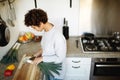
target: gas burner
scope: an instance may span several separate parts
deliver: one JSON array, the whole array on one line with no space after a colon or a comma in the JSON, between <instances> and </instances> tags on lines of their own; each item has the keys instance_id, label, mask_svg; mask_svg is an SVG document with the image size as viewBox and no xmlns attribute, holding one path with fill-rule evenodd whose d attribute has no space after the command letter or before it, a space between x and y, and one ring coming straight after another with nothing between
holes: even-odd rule
<instances>
[{"instance_id":1,"label":"gas burner","mask_svg":"<svg viewBox=\"0 0 120 80\"><path fill-rule=\"evenodd\" d=\"M101 51L106 51L110 48L106 47L101 47L101 49L100 47Z\"/></svg>"},{"instance_id":2,"label":"gas burner","mask_svg":"<svg viewBox=\"0 0 120 80\"><path fill-rule=\"evenodd\" d=\"M120 46L117 46L116 48L119 52L120 50Z\"/></svg>"},{"instance_id":3,"label":"gas burner","mask_svg":"<svg viewBox=\"0 0 120 80\"><path fill-rule=\"evenodd\" d=\"M93 51L97 50L97 47L95 45L91 44L87 45L86 44L85 50L89 51Z\"/></svg>"},{"instance_id":4,"label":"gas burner","mask_svg":"<svg viewBox=\"0 0 120 80\"><path fill-rule=\"evenodd\" d=\"M113 43L117 44L120 43L120 40L113 39L112 42Z\"/></svg>"},{"instance_id":5,"label":"gas burner","mask_svg":"<svg viewBox=\"0 0 120 80\"><path fill-rule=\"evenodd\" d=\"M83 43L86 43L84 44L88 43L89 44L93 44L94 43L94 39L89 40L85 39L83 39Z\"/></svg>"},{"instance_id":6,"label":"gas burner","mask_svg":"<svg viewBox=\"0 0 120 80\"><path fill-rule=\"evenodd\" d=\"M90 51L95 52L93 51L98 52L120 52L120 40L117 40L112 37L94 37L94 39L88 40L86 38L82 37L81 39L82 49L86 52L92 52Z\"/></svg>"}]
</instances>

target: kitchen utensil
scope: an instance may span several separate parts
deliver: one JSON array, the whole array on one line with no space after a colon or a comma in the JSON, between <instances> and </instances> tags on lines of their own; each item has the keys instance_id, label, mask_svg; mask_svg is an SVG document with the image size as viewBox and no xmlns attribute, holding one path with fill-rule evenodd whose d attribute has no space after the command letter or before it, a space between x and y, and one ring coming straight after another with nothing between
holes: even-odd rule
<instances>
[{"instance_id":1,"label":"kitchen utensil","mask_svg":"<svg viewBox=\"0 0 120 80\"><path fill-rule=\"evenodd\" d=\"M70 8L72 8L72 0L70 0Z\"/></svg>"},{"instance_id":2,"label":"kitchen utensil","mask_svg":"<svg viewBox=\"0 0 120 80\"><path fill-rule=\"evenodd\" d=\"M87 45L85 49L89 51L93 51L98 49L97 48L95 45L91 44L90 44L88 45Z\"/></svg>"},{"instance_id":3,"label":"kitchen utensil","mask_svg":"<svg viewBox=\"0 0 120 80\"><path fill-rule=\"evenodd\" d=\"M4 46L7 45L9 40L6 39L7 37L7 31L10 32L7 30L5 29L8 28L6 24L0 16L0 46ZM11 34L8 35L9 36Z\"/></svg>"},{"instance_id":4,"label":"kitchen utensil","mask_svg":"<svg viewBox=\"0 0 120 80\"><path fill-rule=\"evenodd\" d=\"M41 73L39 69L36 65L28 63L27 63L24 61L30 58L30 57L25 54L25 56L24 54L19 64L14 76L12 80L41 80Z\"/></svg>"},{"instance_id":5,"label":"kitchen utensil","mask_svg":"<svg viewBox=\"0 0 120 80\"><path fill-rule=\"evenodd\" d=\"M8 21L7 19L8 24L14 27L15 26L14 21L15 19L16 21L16 16L14 6L11 1L10 3L10 0L8 0L9 7L8 10L8 14L9 12L8 17Z\"/></svg>"},{"instance_id":6,"label":"kitchen utensil","mask_svg":"<svg viewBox=\"0 0 120 80\"><path fill-rule=\"evenodd\" d=\"M36 58L33 56L28 56L24 58L24 62L31 63L32 65L32 61Z\"/></svg>"},{"instance_id":7,"label":"kitchen utensil","mask_svg":"<svg viewBox=\"0 0 120 80\"><path fill-rule=\"evenodd\" d=\"M37 7L37 2L38 1L34 0L35 6L36 9Z\"/></svg>"},{"instance_id":8,"label":"kitchen utensil","mask_svg":"<svg viewBox=\"0 0 120 80\"><path fill-rule=\"evenodd\" d=\"M92 33L84 33L82 36L86 39L88 43L94 43L94 34Z\"/></svg>"},{"instance_id":9,"label":"kitchen utensil","mask_svg":"<svg viewBox=\"0 0 120 80\"><path fill-rule=\"evenodd\" d=\"M64 17L64 22L63 29L63 34L67 40L68 38L69 40L69 32L68 21L65 20L65 19Z\"/></svg>"},{"instance_id":10,"label":"kitchen utensil","mask_svg":"<svg viewBox=\"0 0 120 80\"><path fill-rule=\"evenodd\" d=\"M76 40L76 48L78 48L78 40Z\"/></svg>"},{"instance_id":11,"label":"kitchen utensil","mask_svg":"<svg viewBox=\"0 0 120 80\"><path fill-rule=\"evenodd\" d=\"M92 38L94 38L94 34L92 33L83 33L83 37Z\"/></svg>"}]
</instances>

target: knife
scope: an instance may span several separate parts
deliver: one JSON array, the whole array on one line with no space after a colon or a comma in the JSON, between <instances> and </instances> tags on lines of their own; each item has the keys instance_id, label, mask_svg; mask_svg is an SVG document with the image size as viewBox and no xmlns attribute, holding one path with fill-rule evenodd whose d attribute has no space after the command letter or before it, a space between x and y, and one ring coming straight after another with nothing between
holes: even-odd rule
<instances>
[{"instance_id":1,"label":"knife","mask_svg":"<svg viewBox=\"0 0 120 80\"><path fill-rule=\"evenodd\" d=\"M32 63L35 58L34 56L30 57L31 56L28 56L24 58L24 62L31 63L32 65Z\"/></svg>"}]
</instances>

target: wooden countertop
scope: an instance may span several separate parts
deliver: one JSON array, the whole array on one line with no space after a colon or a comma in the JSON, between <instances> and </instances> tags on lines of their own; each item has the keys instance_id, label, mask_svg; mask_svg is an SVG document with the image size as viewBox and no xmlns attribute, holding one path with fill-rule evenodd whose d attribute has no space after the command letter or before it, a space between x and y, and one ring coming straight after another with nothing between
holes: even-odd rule
<instances>
[{"instance_id":1,"label":"wooden countertop","mask_svg":"<svg viewBox=\"0 0 120 80\"><path fill-rule=\"evenodd\" d=\"M12 80L41 80L40 76L41 78L41 73L39 67L38 69L37 65L32 64L25 62L25 58L27 57L26 54L24 54L19 64L14 76Z\"/></svg>"}]
</instances>

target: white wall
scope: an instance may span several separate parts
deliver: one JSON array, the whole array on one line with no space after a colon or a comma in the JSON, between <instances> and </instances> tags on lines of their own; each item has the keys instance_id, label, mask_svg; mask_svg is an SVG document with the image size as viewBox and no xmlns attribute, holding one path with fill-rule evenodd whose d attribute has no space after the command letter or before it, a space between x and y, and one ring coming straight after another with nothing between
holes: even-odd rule
<instances>
[{"instance_id":1,"label":"white wall","mask_svg":"<svg viewBox=\"0 0 120 80\"><path fill-rule=\"evenodd\" d=\"M69 4L70 4L69 0L37 0L37 4L38 8L41 8L45 10L48 14L49 21L51 22L58 27L58 30L59 28L62 32L63 22L63 18L65 17L67 21L68 19L68 25L70 30L68 31L70 31L70 35L74 36L77 35L78 35L79 19L79 0L73 0L72 8L70 8ZM34 0L16 0L16 15L17 13L18 26L19 26L21 31L27 31L25 30L29 31L29 30L35 33L36 35L40 35L41 34L37 32L29 28L29 29L24 25L24 16L28 10L33 9L31 8L35 8L34 4Z\"/></svg>"},{"instance_id":2,"label":"white wall","mask_svg":"<svg viewBox=\"0 0 120 80\"><path fill-rule=\"evenodd\" d=\"M29 10L34 8L34 0L16 0L15 2L15 6L17 19L17 26L19 26L19 30L22 31L31 31L31 28L26 27L24 24L24 16L28 11ZM40 34L36 32L37 31L32 30L35 34Z\"/></svg>"},{"instance_id":3,"label":"white wall","mask_svg":"<svg viewBox=\"0 0 120 80\"><path fill-rule=\"evenodd\" d=\"M79 30L79 34L83 34L85 32L92 32L92 31L91 28L92 30L91 19L91 12L92 4L92 0L80 0L80 23Z\"/></svg>"}]
</instances>

